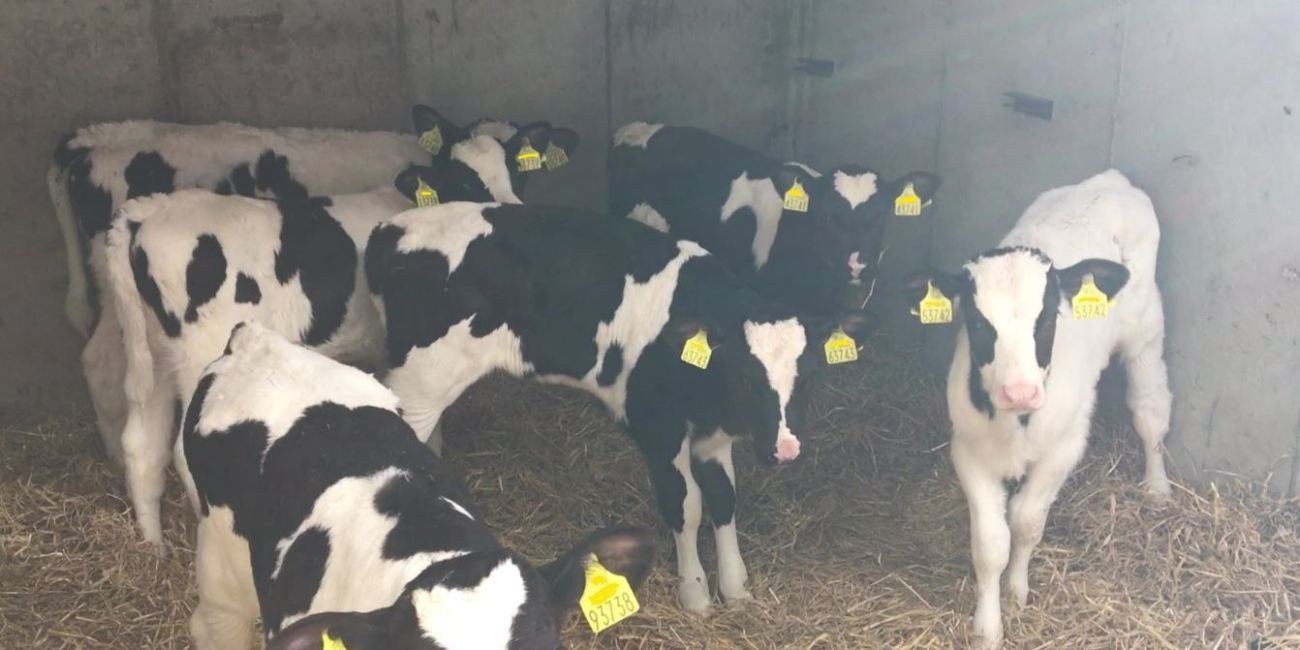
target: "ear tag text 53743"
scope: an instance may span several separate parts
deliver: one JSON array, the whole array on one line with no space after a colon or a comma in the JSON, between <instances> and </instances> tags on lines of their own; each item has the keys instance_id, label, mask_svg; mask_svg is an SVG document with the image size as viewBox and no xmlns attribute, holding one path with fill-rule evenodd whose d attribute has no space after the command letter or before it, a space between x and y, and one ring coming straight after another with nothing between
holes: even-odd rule
<instances>
[{"instance_id":1,"label":"ear tag text 53743","mask_svg":"<svg viewBox=\"0 0 1300 650\"><path fill-rule=\"evenodd\" d=\"M443 146L443 138L439 127L435 125L431 129L427 130L420 134L418 143L421 148L430 154L437 155Z\"/></svg>"},{"instance_id":2,"label":"ear tag text 53743","mask_svg":"<svg viewBox=\"0 0 1300 650\"><path fill-rule=\"evenodd\" d=\"M598 562L595 556L590 555L586 569L586 581L583 594L579 602L580 608L594 633L598 633L635 614L640 607L635 595L626 577L611 572Z\"/></svg>"},{"instance_id":3,"label":"ear tag text 53743","mask_svg":"<svg viewBox=\"0 0 1300 650\"><path fill-rule=\"evenodd\" d=\"M524 138L522 141L520 150L516 157L518 168L520 172L529 172L538 170L542 168L542 164L541 154L535 149L531 145L528 139Z\"/></svg>"},{"instance_id":4,"label":"ear tag text 53743","mask_svg":"<svg viewBox=\"0 0 1300 650\"><path fill-rule=\"evenodd\" d=\"M1097 287L1092 274L1086 274L1083 279L1079 290L1072 299L1072 306L1074 318L1078 320L1086 320L1103 318L1107 316L1110 308L1110 301L1106 294Z\"/></svg>"},{"instance_id":5,"label":"ear tag text 53743","mask_svg":"<svg viewBox=\"0 0 1300 650\"><path fill-rule=\"evenodd\" d=\"M927 284L927 294L918 304L917 308L911 312L918 316L922 324L941 324L953 322L953 306L951 300L940 291L934 284L931 279Z\"/></svg>"},{"instance_id":6,"label":"ear tag text 53743","mask_svg":"<svg viewBox=\"0 0 1300 650\"><path fill-rule=\"evenodd\" d=\"M799 181L795 180L793 185L785 192L784 196L783 205L784 209L799 212L807 212L809 208L809 197Z\"/></svg>"},{"instance_id":7,"label":"ear tag text 53743","mask_svg":"<svg viewBox=\"0 0 1300 650\"><path fill-rule=\"evenodd\" d=\"M423 178L419 178L417 187L414 193L415 204L419 207L427 207L439 205L440 201L437 192L424 181Z\"/></svg>"},{"instance_id":8,"label":"ear tag text 53743","mask_svg":"<svg viewBox=\"0 0 1300 650\"><path fill-rule=\"evenodd\" d=\"M702 369L707 369L712 353L705 330L701 329L694 335L685 341L681 355L681 361L689 365Z\"/></svg>"},{"instance_id":9,"label":"ear tag text 53743","mask_svg":"<svg viewBox=\"0 0 1300 650\"><path fill-rule=\"evenodd\" d=\"M858 359L858 347L855 340L844 332L843 327L837 327L824 344L824 351L827 364L832 365L854 362Z\"/></svg>"},{"instance_id":10,"label":"ear tag text 53743","mask_svg":"<svg viewBox=\"0 0 1300 650\"><path fill-rule=\"evenodd\" d=\"M554 142L549 142L546 148L543 157L543 161L547 170L553 170L569 162L567 152L561 147L557 146Z\"/></svg>"},{"instance_id":11,"label":"ear tag text 53743","mask_svg":"<svg viewBox=\"0 0 1300 650\"><path fill-rule=\"evenodd\" d=\"M916 193L913 183L909 182L895 199L894 206L894 214L897 216L917 216L921 215L923 206L921 199Z\"/></svg>"},{"instance_id":12,"label":"ear tag text 53743","mask_svg":"<svg viewBox=\"0 0 1300 650\"><path fill-rule=\"evenodd\" d=\"M341 639L337 639L331 636L327 630L322 632L321 639L321 650L347 650L345 645Z\"/></svg>"}]
</instances>

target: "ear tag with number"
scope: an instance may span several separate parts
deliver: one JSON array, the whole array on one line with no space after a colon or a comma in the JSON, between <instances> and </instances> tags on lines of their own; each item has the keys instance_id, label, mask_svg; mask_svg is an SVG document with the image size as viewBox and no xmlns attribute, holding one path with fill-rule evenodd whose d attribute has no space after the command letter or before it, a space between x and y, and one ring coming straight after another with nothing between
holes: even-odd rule
<instances>
[{"instance_id":1,"label":"ear tag with number","mask_svg":"<svg viewBox=\"0 0 1300 650\"><path fill-rule=\"evenodd\" d=\"M897 216L919 216L922 212L923 205L920 197L916 194L913 183L909 182L895 199L894 208L894 214Z\"/></svg>"},{"instance_id":2,"label":"ear tag with number","mask_svg":"<svg viewBox=\"0 0 1300 650\"><path fill-rule=\"evenodd\" d=\"M785 192L784 196L783 205L784 209L799 212L807 212L809 208L809 198L801 184L798 180L795 180L793 185Z\"/></svg>"},{"instance_id":3,"label":"ear tag with number","mask_svg":"<svg viewBox=\"0 0 1300 650\"><path fill-rule=\"evenodd\" d=\"M917 308L912 310L913 315L918 315L922 324L941 324L953 322L953 310L951 300L947 297L931 281L927 281L927 294L918 304Z\"/></svg>"},{"instance_id":4,"label":"ear tag with number","mask_svg":"<svg viewBox=\"0 0 1300 650\"><path fill-rule=\"evenodd\" d=\"M321 650L347 650L345 645L342 640L331 637L328 631L323 631L321 638Z\"/></svg>"},{"instance_id":5,"label":"ear tag with number","mask_svg":"<svg viewBox=\"0 0 1300 650\"><path fill-rule=\"evenodd\" d=\"M694 335L685 341L680 359L685 363L703 370L707 369L711 356L712 350L709 344L705 330L701 329Z\"/></svg>"},{"instance_id":6,"label":"ear tag with number","mask_svg":"<svg viewBox=\"0 0 1300 650\"><path fill-rule=\"evenodd\" d=\"M586 571L586 583L579 604L582 612L594 633L598 633L635 614L639 609L639 604L627 578L611 572L601 565L594 555L589 556Z\"/></svg>"},{"instance_id":7,"label":"ear tag with number","mask_svg":"<svg viewBox=\"0 0 1300 650\"><path fill-rule=\"evenodd\" d=\"M418 143L421 148L430 154L437 155L443 146L443 138L439 127L435 125L430 129L420 134Z\"/></svg>"},{"instance_id":8,"label":"ear tag with number","mask_svg":"<svg viewBox=\"0 0 1300 650\"><path fill-rule=\"evenodd\" d=\"M542 164L541 154L535 149L531 145L528 139L524 138L522 141L520 150L516 157L516 161L520 172L525 172L535 171L542 168Z\"/></svg>"},{"instance_id":9,"label":"ear tag with number","mask_svg":"<svg viewBox=\"0 0 1300 650\"><path fill-rule=\"evenodd\" d=\"M547 170L553 170L568 163L569 161L566 151L561 147L557 146L554 142L550 142L546 148L543 157L543 161Z\"/></svg>"},{"instance_id":10,"label":"ear tag with number","mask_svg":"<svg viewBox=\"0 0 1300 650\"><path fill-rule=\"evenodd\" d=\"M1080 320L1100 319L1107 316L1110 308L1110 301L1106 294L1097 287L1092 274L1086 274L1083 279L1079 290L1072 299L1073 314L1075 319Z\"/></svg>"},{"instance_id":11,"label":"ear tag with number","mask_svg":"<svg viewBox=\"0 0 1300 650\"><path fill-rule=\"evenodd\" d=\"M437 192L424 181L423 178L419 178L417 187L414 193L415 204L419 207L427 207L439 205L440 201Z\"/></svg>"},{"instance_id":12,"label":"ear tag with number","mask_svg":"<svg viewBox=\"0 0 1300 650\"><path fill-rule=\"evenodd\" d=\"M856 341L844 332L843 327L837 327L824 344L825 357L828 365L833 365L853 362L858 359L858 347Z\"/></svg>"}]
</instances>

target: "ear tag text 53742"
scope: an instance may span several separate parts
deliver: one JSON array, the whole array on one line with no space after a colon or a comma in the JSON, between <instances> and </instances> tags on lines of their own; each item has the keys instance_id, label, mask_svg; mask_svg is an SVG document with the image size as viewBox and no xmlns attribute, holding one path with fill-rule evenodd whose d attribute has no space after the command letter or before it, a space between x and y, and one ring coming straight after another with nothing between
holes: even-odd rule
<instances>
[{"instance_id":1,"label":"ear tag text 53742","mask_svg":"<svg viewBox=\"0 0 1300 650\"><path fill-rule=\"evenodd\" d=\"M594 633L598 633L635 614L640 607L635 595L626 577L611 572L598 562L595 556L590 555L586 569L586 581L583 594L579 602L580 608Z\"/></svg>"},{"instance_id":2,"label":"ear tag text 53742","mask_svg":"<svg viewBox=\"0 0 1300 650\"><path fill-rule=\"evenodd\" d=\"M931 279L927 284L927 294L918 304L917 308L911 312L918 316L922 324L941 324L953 322L953 306L951 300L940 291L934 284Z\"/></svg>"},{"instance_id":3,"label":"ear tag text 53742","mask_svg":"<svg viewBox=\"0 0 1300 650\"><path fill-rule=\"evenodd\" d=\"M443 138L439 127L435 125L430 129L420 134L418 143L421 148L430 154L437 155L443 146Z\"/></svg>"},{"instance_id":4,"label":"ear tag text 53742","mask_svg":"<svg viewBox=\"0 0 1300 650\"><path fill-rule=\"evenodd\" d=\"M322 632L321 639L321 650L347 650L342 640L332 637L327 630Z\"/></svg>"},{"instance_id":5,"label":"ear tag text 53742","mask_svg":"<svg viewBox=\"0 0 1300 650\"><path fill-rule=\"evenodd\" d=\"M689 365L702 369L707 369L712 353L705 330L701 329L694 335L685 341L681 355L681 361Z\"/></svg>"},{"instance_id":6,"label":"ear tag text 53742","mask_svg":"<svg viewBox=\"0 0 1300 650\"><path fill-rule=\"evenodd\" d=\"M542 164L541 154L535 149L531 145L528 139L524 138L522 141L520 150L516 157L518 168L520 172L529 172L538 170L542 168Z\"/></svg>"},{"instance_id":7,"label":"ear tag text 53742","mask_svg":"<svg viewBox=\"0 0 1300 650\"><path fill-rule=\"evenodd\" d=\"M1107 316L1110 308L1110 301L1106 294L1097 287L1092 274L1086 274L1083 279L1079 290L1072 299L1072 306L1074 318L1078 320L1086 320L1103 318Z\"/></svg>"},{"instance_id":8,"label":"ear tag text 53742","mask_svg":"<svg viewBox=\"0 0 1300 650\"><path fill-rule=\"evenodd\" d=\"M809 197L799 181L795 180L793 185L785 192L784 196L783 205L784 209L799 212L807 212L809 208Z\"/></svg>"},{"instance_id":9,"label":"ear tag text 53742","mask_svg":"<svg viewBox=\"0 0 1300 650\"><path fill-rule=\"evenodd\" d=\"M919 216L922 212L923 205L921 199L916 193L913 183L909 182L895 199L894 206L894 214L897 216Z\"/></svg>"},{"instance_id":10,"label":"ear tag text 53742","mask_svg":"<svg viewBox=\"0 0 1300 650\"><path fill-rule=\"evenodd\" d=\"M543 161L547 170L553 170L569 162L567 152L561 147L557 146L554 142L549 142L546 148L543 157Z\"/></svg>"},{"instance_id":11,"label":"ear tag text 53742","mask_svg":"<svg viewBox=\"0 0 1300 650\"><path fill-rule=\"evenodd\" d=\"M417 187L414 193L415 204L419 207L427 207L439 205L440 201L437 192L424 181L423 178L419 178Z\"/></svg>"},{"instance_id":12,"label":"ear tag text 53742","mask_svg":"<svg viewBox=\"0 0 1300 650\"><path fill-rule=\"evenodd\" d=\"M844 332L843 327L837 327L824 344L824 351L827 364L832 365L854 362L858 359L858 347L855 340Z\"/></svg>"}]
</instances>

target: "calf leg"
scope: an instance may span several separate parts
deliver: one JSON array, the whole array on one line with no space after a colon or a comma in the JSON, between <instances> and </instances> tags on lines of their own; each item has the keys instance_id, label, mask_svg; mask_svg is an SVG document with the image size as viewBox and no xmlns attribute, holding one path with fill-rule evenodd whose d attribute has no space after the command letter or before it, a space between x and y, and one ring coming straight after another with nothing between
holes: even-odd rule
<instances>
[{"instance_id":1,"label":"calf leg","mask_svg":"<svg viewBox=\"0 0 1300 650\"><path fill-rule=\"evenodd\" d=\"M679 580L678 595L682 607L690 611L701 613L707 612L711 604L711 599L707 579L698 555L697 537L702 511L701 490L691 471L690 440L685 436L678 454L671 458L645 458L660 510L665 522L674 530Z\"/></svg>"},{"instance_id":2,"label":"calf leg","mask_svg":"<svg viewBox=\"0 0 1300 650\"><path fill-rule=\"evenodd\" d=\"M199 525L195 560L199 602L190 619L190 628L196 650L246 650L252 646L253 626L257 617L257 598L252 583L251 568L247 543L232 533L229 512L214 508L212 517L203 519ZM224 525L227 530L217 530Z\"/></svg>"},{"instance_id":3,"label":"calf leg","mask_svg":"<svg viewBox=\"0 0 1300 650\"><path fill-rule=\"evenodd\" d=\"M1163 455L1163 440L1169 429L1172 399L1168 386L1167 370L1163 357L1163 318L1152 317L1143 329L1138 328L1135 334L1149 334L1141 343L1124 344L1122 348L1128 377L1128 404L1134 416L1134 427L1144 443L1145 461L1144 487L1149 495L1161 498L1171 495L1171 487L1166 473ZM1154 308L1158 312L1160 308L1157 303Z\"/></svg>"},{"instance_id":4,"label":"calf leg","mask_svg":"<svg viewBox=\"0 0 1300 650\"><path fill-rule=\"evenodd\" d=\"M697 441L692 446L692 471L699 485L713 521L718 562L720 592L727 601L748 600L753 598L746 588L748 575L738 544L735 516L736 495L734 466L732 458L732 438L720 431L707 438Z\"/></svg>"},{"instance_id":5,"label":"calf leg","mask_svg":"<svg viewBox=\"0 0 1300 650\"><path fill-rule=\"evenodd\" d=\"M1032 554L1042 537L1048 512L1060 489L1084 453L1090 418L1084 417L1072 425L1067 435L1060 438L1058 447L1032 468L1019 490L1010 502L1010 520L1012 540L1008 585L1017 604L1023 607L1028 601L1028 567Z\"/></svg>"},{"instance_id":6,"label":"calf leg","mask_svg":"<svg viewBox=\"0 0 1300 650\"><path fill-rule=\"evenodd\" d=\"M976 647L986 649L999 648L1003 637L1000 607L1000 578L1007 565L1010 545L1010 535L1006 520L1006 492L1000 478L992 475L979 466L978 459L970 457L962 446L953 444L953 461L969 506L970 518L972 561L977 581L977 603L973 621L973 633L976 638Z\"/></svg>"},{"instance_id":7,"label":"calf leg","mask_svg":"<svg viewBox=\"0 0 1300 650\"><path fill-rule=\"evenodd\" d=\"M123 386L126 369L126 362L121 331L110 302L104 310L81 355L83 372L95 411L97 427L106 453L110 460L117 464L123 464L122 432L127 416L127 399Z\"/></svg>"},{"instance_id":8,"label":"calf leg","mask_svg":"<svg viewBox=\"0 0 1300 650\"><path fill-rule=\"evenodd\" d=\"M150 391L144 403L132 406L122 436L128 491L136 514L137 524L145 541L149 543L158 555L164 555L160 510L173 427L174 393L165 382L157 382Z\"/></svg>"}]
</instances>

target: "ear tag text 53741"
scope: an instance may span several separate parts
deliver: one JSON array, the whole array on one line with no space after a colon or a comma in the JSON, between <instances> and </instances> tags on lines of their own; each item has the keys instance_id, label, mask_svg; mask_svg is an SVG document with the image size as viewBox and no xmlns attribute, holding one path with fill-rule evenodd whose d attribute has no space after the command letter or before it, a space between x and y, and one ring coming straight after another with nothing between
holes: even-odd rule
<instances>
[{"instance_id":1,"label":"ear tag text 53741","mask_svg":"<svg viewBox=\"0 0 1300 650\"><path fill-rule=\"evenodd\" d=\"M918 304L917 308L911 312L918 316L922 324L941 324L953 322L953 306L951 300L940 291L931 280L927 282L927 294Z\"/></svg>"},{"instance_id":2,"label":"ear tag text 53741","mask_svg":"<svg viewBox=\"0 0 1300 650\"><path fill-rule=\"evenodd\" d=\"M923 205L921 199L916 193L913 183L909 182L895 199L894 206L894 214L897 216L919 216L922 212Z\"/></svg>"},{"instance_id":3,"label":"ear tag text 53741","mask_svg":"<svg viewBox=\"0 0 1300 650\"><path fill-rule=\"evenodd\" d=\"M437 192L424 181L423 178L419 178L417 187L414 193L415 202L418 207L427 207L439 205L440 201Z\"/></svg>"},{"instance_id":4,"label":"ear tag text 53741","mask_svg":"<svg viewBox=\"0 0 1300 650\"><path fill-rule=\"evenodd\" d=\"M430 129L420 134L418 143L421 148L430 154L437 155L443 146L443 138L439 127L435 125Z\"/></svg>"},{"instance_id":5,"label":"ear tag text 53741","mask_svg":"<svg viewBox=\"0 0 1300 650\"><path fill-rule=\"evenodd\" d=\"M694 335L685 341L681 355L681 361L689 365L702 369L707 369L712 353L705 330L701 329Z\"/></svg>"},{"instance_id":6,"label":"ear tag text 53741","mask_svg":"<svg viewBox=\"0 0 1300 650\"><path fill-rule=\"evenodd\" d=\"M569 162L567 152L561 147L557 146L554 142L549 142L546 148L543 157L543 161L547 170L553 170Z\"/></svg>"},{"instance_id":7,"label":"ear tag text 53741","mask_svg":"<svg viewBox=\"0 0 1300 650\"><path fill-rule=\"evenodd\" d=\"M518 168L520 172L529 172L538 170L542 168L542 164L541 154L535 149L531 145L528 139L524 138L522 141L520 150L516 157Z\"/></svg>"},{"instance_id":8,"label":"ear tag text 53741","mask_svg":"<svg viewBox=\"0 0 1300 650\"><path fill-rule=\"evenodd\" d=\"M809 208L809 197L799 181L795 180L793 185L785 192L784 196L783 205L784 209L799 212L807 212Z\"/></svg>"},{"instance_id":9,"label":"ear tag text 53741","mask_svg":"<svg viewBox=\"0 0 1300 650\"><path fill-rule=\"evenodd\" d=\"M341 639L337 639L331 636L327 630L322 632L321 639L321 650L347 650L345 645Z\"/></svg>"},{"instance_id":10,"label":"ear tag text 53741","mask_svg":"<svg viewBox=\"0 0 1300 650\"><path fill-rule=\"evenodd\" d=\"M635 595L626 577L611 572L598 562L595 556L590 555L586 569L586 581L583 594L579 602L580 608L594 633L598 633L635 614L640 607Z\"/></svg>"},{"instance_id":11,"label":"ear tag text 53741","mask_svg":"<svg viewBox=\"0 0 1300 650\"><path fill-rule=\"evenodd\" d=\"M1078 320L1086 320L1103 318L1107 316L1110 308L1110 301L1106 294L1097 287L1092 274L1086 274L1083 279L1079 290L1072 299L1072 306L1074 318Z\"/></svg>"},{"instance_id":12,"label":"ear tag text 53741","mask_svg":"<svg viewBox=\"0 0 1300 650\"><path fill-rule=\"evenodd\" d=\"M858 347L855 340L844 332L843 327L838 327L830 336L824 345L824 351L827 364L832 365L854 362L858 359Z\"/></svg>"}]
</instances>

